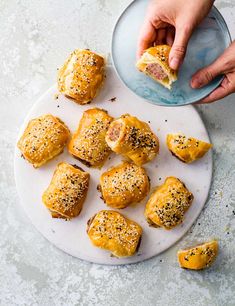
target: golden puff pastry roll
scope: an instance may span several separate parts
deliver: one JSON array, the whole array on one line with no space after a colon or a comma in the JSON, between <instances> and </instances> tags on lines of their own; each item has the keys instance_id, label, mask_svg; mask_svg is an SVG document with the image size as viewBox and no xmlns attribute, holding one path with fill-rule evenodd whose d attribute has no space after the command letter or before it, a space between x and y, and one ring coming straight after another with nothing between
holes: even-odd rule
<instances>
[{"instance_id":1,"label":"golden puff pastry roll","mask_svg":"<svg viewBox=\"0 0 235 306\"><path fill-rule=\"evenodd\" d=\"M169 65L169 54L171 49L172 48L167 45L159 45L157 46L148 48L137 62L136 66L139 70L140 71L144 73L162 85L170 90L173 82L177 81L177 72L171 69Z\"/></svg>"},{"instance_id":2,"label":"golden puff pastry roll","mask_svg":"<svg viewBox=\"0 0 235 306\"><path fill-rule=\"evenodd\" d=\"M102 198L107 205L116 208L125 208L130 204L139 202L144 199L147 195L149 191L150 187L150 181L144 168L128 162L124 162L110 169L102 174L100 180L100 184L97 189L101 190Z\"/></svg>"},{"instance_id":3,"label":"golden puff pastry roll","mask_svg":"<svg viewBox=\"0 0 235 306\"><path fill-rule=\"evenodd\" d=\"M212 146L212 144L190 137L188 139L185 135L181 134L177 133L179 134L168 134L167 137L167 144L168 148L175 157L186 163L190 163L204 156Z\"/></svg>"},{"instance_id":4,"label":"golden puff pastry roll","mask_svg":"<svg viewBox=\"0 0 235 306\"><path fill-rule=\"evenodd\" d=\"M98 212L95 216L88 221L87 233L93 245L100 248L110 251L114 256L119 257L128 257L134 255L138 249L141 240L142 230L141 226L135 222L126 218L121 214L115 211L111 210L103 210Z\"/></svg>"},{"instance_id":5,"label":"golden puff pastry roll","mask_svg":"<svg viewBox=\"0 0 235 306\"><path fill-rule=\"evenodd\" d=\"M215 260L217 256L218 252L218 243L216 240L212 240L212 241L201 244L194 247L183 250L179 250L177 254L180 267L188 269L197 270L203 269L209 267Z\"/></svg>"},{"instance_id":6,"label":"golden puff pastry roll","mask_svg":"<svg viewBox=\"0 0 235 306\"><path fill-rule=\"evenodd\" d=\"M97 54L87 49L83 50L81 49L77 49L71 53L71 54L64 64L59 70L58 75L58 90L65 95L73 99L80 104L86 104L91 102L96 96L104 80L104 69L105 63L104 58Z\"/></svg>"},{"instance_id":7,"label":"golden puff pastry roll","mask_svg":"<svg viewBox=\"0 0 235 306\"><path fill-rule=\"evenodd\" d=\"M111 152L111 150L108 146L105 140L105 136L109 126L113 118L109 115L107 111L102 109L94 108L95 109L90 109L84 112L79 124L77 131L73 135L71 140L68 145L68 150L73 156L81 161L88 166L100 168L102 167L105 161Z\"/></svg>"},{"instance_id":8,"label":"golden puff pastry roll","mask_svg":"<svg viewBox=\"0 0 235 306\"><path fill-rule=\"evenodd\" d=\"M150 161L158 154L159 150L159 142L157 137L151 130L148 124L128 114L126 114L115 120L111 123L106 136L106 141L109 146L113 151L126 157L133 161L135 164L140 166Z\"/></svg>"},{"instance_id":9,"label":"golden puff pastry roll","mask_svg":"<svg viewBox=\"0 0 235 306\"><path fill-rule=\"evenodd\" d=\"M50 212L53 218L58 218L71 219L79 215L86 197L89 185L89 181L90 177L89 173L85 172L80 168L75 165L71 165L64 162L58 164L51 181L47 189L43 194L42 198L43 202Z\"/></svg>"},{"instance_id":10,"label":"golden puff pastry roll","mask_svg":"<svg viewBox=\"0 0 235 306\"><path fill-rule=\"evenodd\" d=\"M171 229L179 224L183 222L184 215L190 206L193 200L193 195L179 179L174 177L168 177L162 185L156 188L156 189L152 194L146 205L145 212L145 216L149 224L156 227L162 227L168 230Z\"/></svg>"},{"instance_id":11,"label":"golden puff pastry roll","mask_svg":"<svg viewBox=\"0 0 235 306\"><path fill-rule=\"evenodd\" d=\"M65 124L58 118L53 116L54 115L47 114L34 119L30 120L23 134L19 140L17 144L18 148L21 150L23 157L33 164L34 167L37 168L41 166L62 152L69 138L70 134L69 130Z\"/></svg>"}]
</instances>

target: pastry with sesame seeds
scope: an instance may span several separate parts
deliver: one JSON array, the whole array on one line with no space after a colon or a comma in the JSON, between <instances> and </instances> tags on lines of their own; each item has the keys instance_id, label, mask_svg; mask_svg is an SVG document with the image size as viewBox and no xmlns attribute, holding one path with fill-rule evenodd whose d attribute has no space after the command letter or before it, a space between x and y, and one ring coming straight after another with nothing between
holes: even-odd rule
<instances>
[{"instance_id":1,"label":"pastry with sesame seeds","mask_svg":"<svg viewBox=\"0 0 235 306\"><path fill-rule=\"evenodd\" d=\"M128 114L126 114L113 121L110 125L106 135L106 141L109 146L113 151L126 157L133 161L136 165L140 166L150 161L155 158L159 151L159 141L157 137L151 130L149 126L146 122L141 121L137 118Z\"/></svg>"},{"instance_id":2,"label":"pastry with sesame seeds","mask_svg":"<svg viewBox=\"0 0 235 306\"><path fill-rule=\"evenodd\" d=\"M47 189L43 194L42 199L44 204L50 212L53 218L71 219L79 215L86 197L89 185L90 174L75 165L71 165L64 162L58 164L51 181Z\"/></svg>"},{"instance_id":3,"label":"pastry with sesame seeds","mask_svg":"<svg viewBox=\"0 0 235 306\"><path fill-rule=\"evenodd\" d=\"M71 140L68 145L69 153L89 167L101 168L111 152L111 150L107 144L105 140L105 136L109 126L113 118L109 115L107 111L102 109L94 108L85 111L79 123L78 129L76 131L73 135Z\"/></svg>"},{"instance_id":4,"label":"pastry with sesame seeds","mask_svg":"<svg viewBox=\"0 0 235 306\"><path fill-rule=\"evenodd\" d=\"M162 227L168 230L172 229L183 221L184 216L186 212L190 206L193 200L193 195L186 187L184 183L177 178L173 177L167 177L165 181L161 186L157 187L150 197L146 205L145 212L145 216L148 222L151 226L158 227Z\"/></svg>"},{"instance_id":5,"label":"pastry with sesame seeds","mask_svg":"<svg viewBox=\"0 0 235 306\"><path fill-rule=\"evenodd\" d=\"M133 221L125 217L121 214L115 211L111 210L103 210L98 212L95 216L90 219L87 224L87 233L93 245L100 248L110 251L113 256L118 257L126 257L133 256L138 250L140 244L142 233L142 229L140 225Z\"/></svg>"},{"instance_id":6,"label":"pastry with sesame seeds","mask_svg":"<svg viewBox=\"0 0 235 306\"><path fill-rule=\"evenodd\" d=\"M59 70L57 80L58 86L58 90L63 94L68 97L73 99L79 104L86 104L91 102L97 95L103 83L105 75L105 61L103 57L87 49L76 49L71 53L69 57L64 64Z\"/></svg>"},{"instance_id":7,"label":"pastry with sesame seeds","mask_svg":"<svg viewBox=\"0 0 235 306\"><path fill-rule=\"evenodd\" d=\"M34 119L30 120L23 134L19 140L17 145L21 152L24 158L30 162L36 168L40 167L56 156L62 152L64 148L67 143L70 136L70 132L66 125L58 118L50 114L47 114Z\"/></svg>"},{"instance_id":8,"label":"pastry with sesame seeds","mask_svg":"<svg viewBox=\"0 0 235 306\"><path fill-rule=\"evenodd\" d=\"M146 50L145 51L141 57L137 62L136 66L138 70L144 73L162 85L170 90L172 86L172 83L176 81L177 79L177 72L170 68L168 61L169 61L169 55L171 48L170 46L166 45L156 45L158 46L151 47Z\"/></svg>"},{"instance_id":9,"label":"pastry with sesame seeds","mask_svg":"<svg viewBox=\"0 0 235 306\"><path fill-rule=\"evenodd\" d=\"M137 203L143 200L147 195L149 191L150 187L150 181L144 168L141 167L126 161L122 163L109 169L101 175L100 180L100 184L98 187L102 195L102 198L107 205L114 208L124 208L133 203Z\"/></svg>"},{"instance_id":10,"label":"pastry with sesame seeds","mask_svg":"<svg viewBox=\"0 0 235 306\"><path fill-rule=\"evenodd\" d=\"M167 137L167 145L172 154L173 155L182 161L186 163L190 163L203 157L209 150L212 146L212 144L208 143L192 137L187 138L184 134L178 133L176 134L168 134Z\"/></svg>"},{"instance_id":11,"label":"pastry with sesame seeds","mask_svg":"<svg viewBox=\"0 0 235 306\"><path fill-rule=\"evenodd\" d=\"M205 268L210 267L215 260L217 256L218 252L218 242L215 240L213 240L208 242L198 245L194 247L182 250L179 250L177 254L180 267L183 268L195 270L200 270Z\"/></svg>"}]
</instances>

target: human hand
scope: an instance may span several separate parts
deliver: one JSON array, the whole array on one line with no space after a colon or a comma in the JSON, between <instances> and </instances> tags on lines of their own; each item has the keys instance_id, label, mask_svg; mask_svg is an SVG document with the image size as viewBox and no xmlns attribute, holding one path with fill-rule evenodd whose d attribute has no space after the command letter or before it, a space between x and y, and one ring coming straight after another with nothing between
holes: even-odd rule
<instances>
[{"instance_id":1,"label":"human hand","mask_svg":"<svg viewBox=\"0 0 235 306\"><path fill-rule=\"evenodd\" d=\"M220 86L215 89L212 93L200 101L199 103L210 103L223 98L228 95L235 92L235 40L223 53L223 54L216 59L212 64L200 70L194 74L192 78L191 83L192 88L200 88L206 85L213 80L216 76L224 74L224 78Z\"/></svg>"},{"instance_id":2,"label":"human hand","mask_svg":"<svg viewBox=\"0 0 235 306\"><path fill-rule=\"evenodd\" d=\"M173 47L172 48L169 57L169 64L172 69L177 70L182 62L186 52L188 42L194 29L208 13L214 1L215 0L198 0L194 1L180 0L151 0L150 4L149 4L146 17L139 36L137 52L138 59L146 49L155 44L167 44Z\"/></svg>"}]
</instances>

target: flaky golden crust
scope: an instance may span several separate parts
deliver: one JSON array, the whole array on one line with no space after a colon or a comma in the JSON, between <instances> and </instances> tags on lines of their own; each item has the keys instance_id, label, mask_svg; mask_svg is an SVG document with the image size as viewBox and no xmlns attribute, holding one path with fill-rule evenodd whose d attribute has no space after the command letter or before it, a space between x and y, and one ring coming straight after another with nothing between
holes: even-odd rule
<instances>
[{"instance_id":1,"label":"flaky golden crust","mask_svg":"<svg viewBox=\"0 0 235 306\"><path fill-rule=\"evenodd\" d=\"M181 223L183 221L184 215L190 206L193 200L193 195L180 180L174 177L169 177L165 180L164 184L156 188L156 189L152 194L149 200L146 205L145 212L145 216L150 225L162 227L166 229L170 229Z\"/></svg>"},{"instance_id":2,"label":"flaky golden crust","mask_svg":"<svg viewBox=\"0 0 235 306\"><path fill-rule=\"evenodd\" d=\"M144 168L135 165L134 163L124 162L116 166L103 173L100 178L100 190L102 194L102 198L107 205L114 208L124 208L133 203L137 203L144 199L147 195L149 191L150 186L149 179L146 172Z\"/></svg>"},{"instance_id":3,"label":"flaky golden crust","mask_svg":"<svg viewBox=\"0 0 235 306\"><path fill-rule=\"evenodd\" d=\"M168 134L167 137L167 144L168 148L172 153L174 155L182 161L186 163L190 163L204 156L212 146L212 144L196 139L191 137L187 138L185 135L181 134Z\"/></svg>"},{"instance_id":4,"label":"flaky golden crust","mask_svg":"<svg viewBox=\"0 0 235 306\"><path fill-rule=\"evenodd\" d=\"M188 249L183 250L179 250L177 254L180 267L188 269L198 270L206 268L210 266L215 260L217 256L218 252L218 243L216 240L212 240L212 241L204 243Z\"/></svg>"},{"instance_id":5,"label":"flaky golden crust","mask_svg":"<svg viewBox=\"0 0 235 306\"><path fill-rule=\"evenodd\" d=\"M119 257L128 257L134 255L137 250L140 240L142 233L142 229L137 223L133 221L128 219L119 213L115 211L109 210L102 210L93 217L88 222L87 232L90 239L94 246L110 251L114 256Z\"/></svg>"},{"instance_id":6,"label":"flaky golden crust","mask_svg":"<svg viewBox=\"0 0 235 306\"><path fill-rule=\"evenodd\" d=\"M34 119L30 120L23 134L19 140L17 144L18 147L21 151L24 158L28 160L36 168L41 166L62 152L69 138L70 134L69 130L66 126L60 119L53 116L49 114L47 114Z\"/></svg>"},{"instance_id":7,"label":"flaky golden crust","mask_svg":"<svg viewBox=\"0 0 235 306\"><path fill-rule=\"evenodd\" d=\"M43 202L48 209L51 213L52 217L57 218L61 218L70 219L78 216L81 210L87 194L89 183L90 174L85 172L75 165L73 166L64 162L58 164L51 181L47 189L43 194L42 198Z\"/></svg>"},{"instance_id":8,"label":"flaky golden crust","mask_svg":"<svg viewBox=\"0 0 235 306\"><path fill-rule=\"evenodd\" d=\"M157 154L159 150L159 142L157 137L151 130L148 124L142 121L135 117L126 114L115 120L111 123L106 135L106 141L109 146L113 151L126 157L132 160L135 164L140 166L152 160Z\"/></svg>"},{"instance_id":9,"label":"flaky golden crust","mask_svg":"<svg viewBox=\"0 0 235 306\"><path fill-rule=\"evenodd\" d=\"M170 46L166 45L159 45L157 46L148 48L143 54L136 64L136 67L142 72L149 76L162 85L169 89L171 89L171 84L177 80L177 72L170 68L169 63L169 55L171 48ZM159 79L147 69L149 64L156 64L160 66L167 77L163 79Z\"/></svg>"},{"instance_id":10,"label":"flaky golden crust","mask_svg":"<svg viewBox=\"0 0 235 306\"><path fill-rule=\"evenodd\" d=\"M90 109L84 112L79 124L78 128L73 135L71 140L68 145L68 149L70 154L77 158L87 165L93 167L101 168L109 155L111 151L107 144L105 140L105 136L109 126L113 118L108 115L107 111L97 108L93 108L95 109Z\"/></svg>"},{"instance_id":11,"label":"flaky golden crust","mask_svg":"<svg viewBox=\"0 0 235 306\"><path fill-rule=\"evenodd\" d=\"M104 67L105 63L104 58L97 54L88 50L77 49L73 51L62 67L59 69L57 81L58 81L58 87L59 91L69 97L73 98L77 103L82 104L86 104L90 102L94 99L98 92L104 80Z\"/></svg>"}]
</instances>

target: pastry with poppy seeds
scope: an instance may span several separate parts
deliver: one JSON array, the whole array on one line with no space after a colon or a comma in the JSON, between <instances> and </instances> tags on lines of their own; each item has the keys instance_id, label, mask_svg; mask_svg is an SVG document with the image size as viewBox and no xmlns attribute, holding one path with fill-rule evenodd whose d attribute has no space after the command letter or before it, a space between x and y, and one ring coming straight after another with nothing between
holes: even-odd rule
<instances>
[{"instance_id":1,"label":"pastry with poppy seeds","mask_svg":"<svg viewBox=\"0 0 235 306\"><path fill-rule=\"evenodd\" d=\"M194 247L182 250L179 250L177 254L180 267L188 269L197 270L203 269L209 267L215 260L217 256L218 252L218 243L216 240L212 240L212 241L201 244Z\"/></svg>"},{"instance_id":2,"label":"pastry with poppy seeds","mask_svg":"<svg viewBox=\"0 0 235 306\"><path fill-rule=\"evenodd\" d=\"M174 177L167 177L165 181L161 186L157 187L150 197L146 205L145 212L145 216L149 224L156 227L162 227L169 230L173 228L179 224L183 222L184 215L190 206L193 200L193 195L179 179Z\"/></svg>"},{"instance_id":3,"label":"pastry with poppy seeds","mask_svg":"<svg viewBox=\"0 0 235 306\"><path fill-rule=\"evenodd\" d=\"M212 146L212 144L208 143L192 137L187 138L185 135L179 133L177 134L168 134L167 137L167 144L168 148L175 157L186 163L190 163L194 161L203 157L208 151Z\"/></svg>"},{"instance_id":4,"label":"pastry with poppy seeds","mask_svg":"<svg viewBox=\"0 0 235 306\"><path fill-rule=\"evenodd\" d=\"M169 63L169 55L171 48L170 46L166 45L156 45L158 46L151 47L146 50L145 51L141 57L137 62L136 67L142 72L149 76L157 82L169 89L171 89L172 83L176 81L177 79L177 72L170 68Z\"/></svg>"},{"instance_id":5,"label":"pastry with poppy seeds","mask_svg":"<svg viewBox=\"0 0 235 306\"><path fill-rule=\"evenodd\" d=\"M128 114L126 114L113 121L110 125L105 138L108 145L113 151L126 157L133 161L136 165L140 166L150 161L158 154L159 150L159 142L157 137L151 130L149 126L146 122L141 121L137 118Z\"/></svg>"},{"instance_id":6,"label":"pastry with poppy seeds","mask_svg":"<svg viewBox=\"0 0 235 306\"><path fill-rule=\"evenodd\" d=\"M53 218L58 218L71 219L79 215L86 197L89 185L89 181L90 177L89 173L85 172L80 168L75 165L71 165L64 162L58 164L51 181L47 189L43 194L42 198L43 202L50 212Z\"/></svg>"},{"instance_id":7,"label":"pastry with poppy seeds","mask_svg":"<svg viewBox=\"0 0 235 306\"><path fill-rule=\"evenodd\" d=\"M137 203L144 199L147 195L149 191L150 185L149 179L145 170L145 169L132 163L126 161L122 163L109 169L101 175L100 180L100 184L98 187L102 195L102 198L107 205L114 208L124 208L133 203Z\"/></svg>"},{"instance_id":8,"label":"pastry with poppy seeds","mask_svg":"<svg viewBox=\"0 0 235 306\"><path fill-rule=\"evenodd\" d=\"M66 125L58 118L50 114L47 114L34 119L30 120L23 134L19 140L17 145L21 152L24 158L30 162L36 168L41 166L62 152L70 136L70 132Z\"/></svg>"},{"instance_id":9,"label":"pastry with poppy seeds","mask_svg":"<svg viewBox=\"0 0 235 306\"><path fill-rule=\"evenodd\" d=\"M104 73L105 61L103 57L87 49L84 50L80 49L75 49L70 55L62 67L59 69L57 81L58 81L58 90L65 95L73 99L80 104L86 104L92 101L96 96L104 80Z\"/></svg>"},{"instance_id":10,"label":"pastry with poppy seeds","mask_svg":"<svg viewBox=\"0 0 235 306\"><path fill-rule=\"evenodd\" d=\"M89 109L84 112L79 124L78 128L74 134L73 134L68 146L69 153L82 162L88 166L92 167L101 168L109 155L111 151L105 140L106 133L113 118L108 114L106 110L96 108L92 109Z\"/></svg>"},{"instance_id":11,"label":"pastry with poppy seeds","mask_svg":"<svg viewBox=\"0 0 235 306\"><path fill-rule=\"evenodd\" d=\"M134 255L138 249L140 243L142 232L142 228L135 222L125 217L121 214L115 211L111 210L101 210L93 217L88 221L87 233L93 245L100 248L110 251L114 256L119 257L128 257Z\"/></svg>"}]
</instances>

